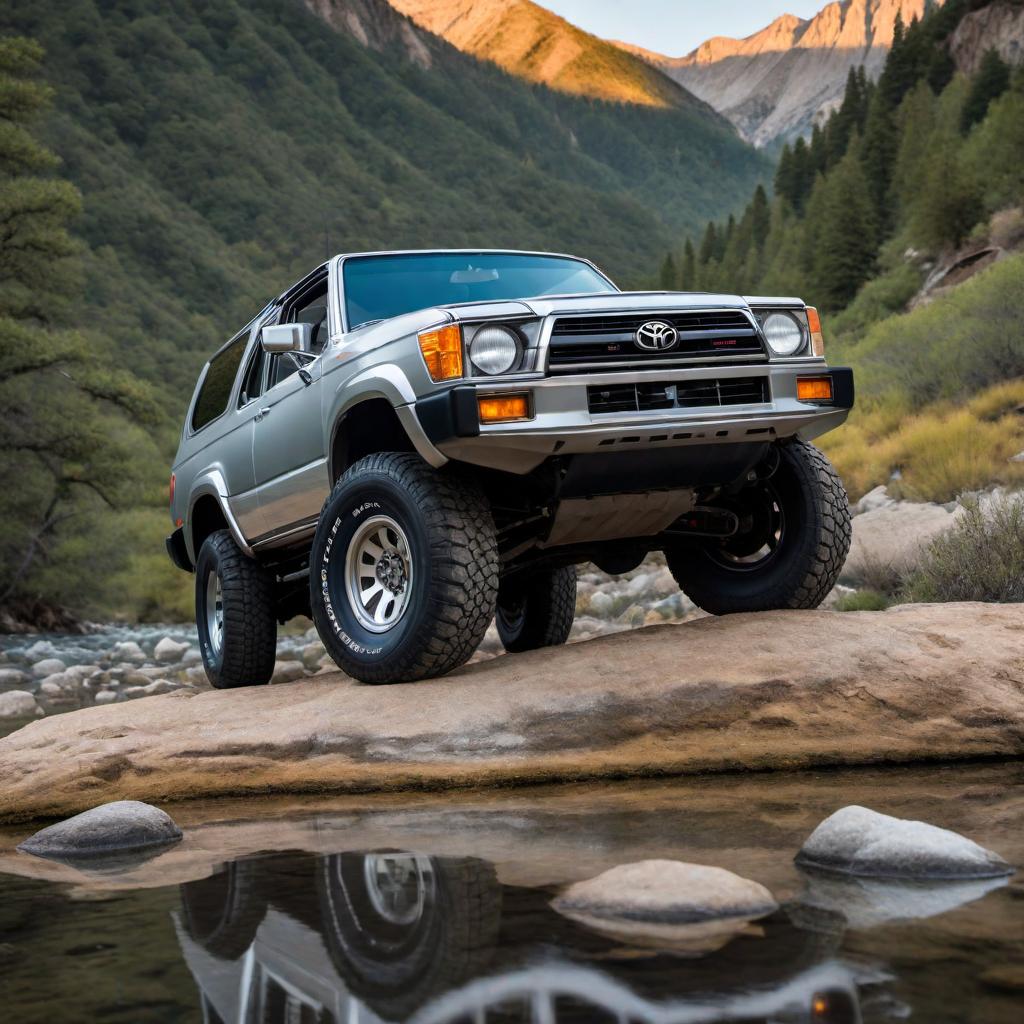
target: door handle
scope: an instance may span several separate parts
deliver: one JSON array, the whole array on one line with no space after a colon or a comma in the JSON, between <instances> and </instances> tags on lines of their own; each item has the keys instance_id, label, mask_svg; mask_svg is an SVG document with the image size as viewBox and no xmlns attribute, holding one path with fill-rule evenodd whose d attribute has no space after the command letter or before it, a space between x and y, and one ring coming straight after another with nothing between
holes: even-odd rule
<instances>
[{"instance_id":1,"label":"door handle","mask_svg":"<svg viewBox=\"0 0 1024 1024\"><path fill-rule=\"evenodd\" d=\"M262 421L265 417L269 415L271 411L271 407L264 407L259 409L258 413L254 416L254 420L258 422Z\"/></svg>"}]
</instances>

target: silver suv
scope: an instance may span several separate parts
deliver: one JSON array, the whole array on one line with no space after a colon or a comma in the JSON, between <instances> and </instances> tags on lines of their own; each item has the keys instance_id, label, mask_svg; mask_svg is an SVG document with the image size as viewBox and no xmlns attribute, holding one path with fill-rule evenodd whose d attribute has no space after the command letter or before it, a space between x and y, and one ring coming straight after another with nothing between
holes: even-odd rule
<instances>
[{"instance_id":1,"label":"silver suv","mask_svg":"<svg viewBox=\"0 0 1024 1024\"><path fill-rule=\"evenodd\" d=\"M311 615L330 654L345 673L369 683L415 680L448 672L468 660L494 617L506 650L521 651L566 642L575 613L576 565L588 561L613 574L631 571L652 551L662 551L683 592L711 614L816 606L833 586L850 546L847 496L831 465L809 441L844 422L853 403L853 372L825 364L818 312L797 299L686 293L623 293L589 261L569 256L506 251L448 250L338 255L285 292L215 354L203 370L190 405L171 479L171 559L196 577L197 620L206 670L215 687L264 684L273 672L277 624L299 614Z\"/></svg>"}]
</instances>

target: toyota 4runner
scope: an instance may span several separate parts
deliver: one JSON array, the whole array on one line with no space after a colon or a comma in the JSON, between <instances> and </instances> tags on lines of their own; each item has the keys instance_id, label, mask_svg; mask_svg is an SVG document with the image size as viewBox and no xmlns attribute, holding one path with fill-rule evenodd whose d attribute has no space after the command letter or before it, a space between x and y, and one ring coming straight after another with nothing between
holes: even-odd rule
<instances>
[{"instance_id":1,"label":"toyota 4runner","mask_svg":"<svg viewBox=\"0 0 1024 1024\"><path fill-rule=\"evenodd\" d=\"M329 653L345 673L369 683L414 680L446 673L468 660L494 618L505 649L519 651L565 643L575 615L576 565L590 561L612 575L633 570L651 551L662 551L680 588L700 607L714 614L817 606L833 587L849 548L850 518L846 494L836 472L810 441L845 421L854 399L852 371L826 366L818 312L798 299L687 293L622 293L590 262L569 256L502 251L451 250L337 256L282 294L215 354L203 370L191 401L171 479L171 559L196 577L196 616L206 671L218 688L267 683L274 669L277 623L309 613Z\"/></svg>"}]
</instances>

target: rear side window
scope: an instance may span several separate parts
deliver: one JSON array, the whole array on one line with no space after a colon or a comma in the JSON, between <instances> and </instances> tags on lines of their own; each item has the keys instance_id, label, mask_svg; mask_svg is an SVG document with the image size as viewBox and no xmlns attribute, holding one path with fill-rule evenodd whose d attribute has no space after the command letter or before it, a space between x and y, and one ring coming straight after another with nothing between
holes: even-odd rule
<instances>
[{"instance_id":1,"label":"rear side window","mask_svg":"<svg viewBox=\"0 0 1024 1024\"><path fill-rule=\"evenodd\" d=\"M192 430L199 430L223 414L227 407L237 372L245 351L248 334L244 334L220 352L211 360L209 368L196 401L192 418Z\"/></svg>"}]
</instances>

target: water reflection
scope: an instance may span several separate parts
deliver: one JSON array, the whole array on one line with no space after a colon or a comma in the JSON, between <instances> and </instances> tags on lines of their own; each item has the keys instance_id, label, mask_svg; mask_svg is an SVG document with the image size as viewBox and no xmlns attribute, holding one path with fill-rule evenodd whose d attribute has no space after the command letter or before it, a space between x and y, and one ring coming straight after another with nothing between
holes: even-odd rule
<instances>
[{"instance_id":1,"label":"water reflection","mask_svg":"<svg viewBox=\"0 0 1024 1024\"><path fill-rule=\"evenodd\" d=\"M861 1021L862 998L884 1007L885 978L880 972L836 960L842 919L825 907L806 906L799 915L780 911L701 960L684 960L664 950L632 947L558 915L549 908L550 892L500 884L493 866L478 859L391 851L318 856L291 854L234 862L216 876L182 885L176 927L184 958L199 988L205 1022L212 1024L370 1024L399 1021L429 1024L561 1024L584 1022L632 1024L710 1024L714 1022L852 1024ZM893 1005L895 1017L906 1009Z\"/></svg>"}]
</instances>

